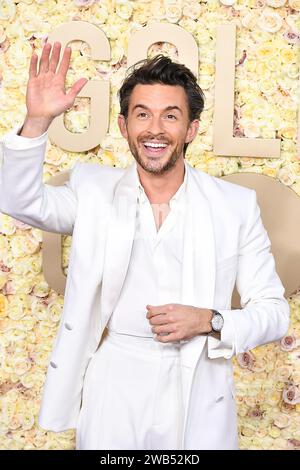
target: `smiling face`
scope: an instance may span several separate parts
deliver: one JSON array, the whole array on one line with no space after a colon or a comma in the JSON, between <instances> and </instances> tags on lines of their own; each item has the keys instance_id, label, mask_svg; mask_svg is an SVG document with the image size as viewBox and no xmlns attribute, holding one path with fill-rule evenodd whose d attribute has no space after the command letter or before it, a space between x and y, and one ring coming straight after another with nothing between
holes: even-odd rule
<instances>
[{"instance_id":1,"label":"smiling face","mask_svg":"<svg viewBox=\"0 0 300 470\"><path fill-rule=\"evenodd\" d=\"M188 103L186 93L183 87L177 86L158 84L154 84L148 85L138 84L134 88L130 97L127 120L124 116L119 115L118 121L121 133L127 140L131 151L138 164L146 171L153 174L162 174L174 167L179 160L184 158L184 144L193 140L197 132L199 124L199 120L189 121Z\"/></svg>"}]
</instances>

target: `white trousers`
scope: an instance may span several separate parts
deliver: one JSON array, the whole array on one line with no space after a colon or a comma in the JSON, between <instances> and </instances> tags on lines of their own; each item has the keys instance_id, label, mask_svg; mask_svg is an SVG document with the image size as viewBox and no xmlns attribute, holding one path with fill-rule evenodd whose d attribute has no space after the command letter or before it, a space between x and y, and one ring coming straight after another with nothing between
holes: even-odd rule
<instances>
[{"instance_id":1,"label":"white trousers","mask_svg":"<svg viewBox=\"0 0 300 470\"><path fill-rule=\"evenodd\" d=\"M161 343L153 339L115 333L109 331L88 365L84 381L82 404L79 416L76 433L76 450L111 450L115 449L126 450L153 450L180 449L182 435L183 413L184 407L180 363L180 343Z\"/></svg>"}]
</instances>

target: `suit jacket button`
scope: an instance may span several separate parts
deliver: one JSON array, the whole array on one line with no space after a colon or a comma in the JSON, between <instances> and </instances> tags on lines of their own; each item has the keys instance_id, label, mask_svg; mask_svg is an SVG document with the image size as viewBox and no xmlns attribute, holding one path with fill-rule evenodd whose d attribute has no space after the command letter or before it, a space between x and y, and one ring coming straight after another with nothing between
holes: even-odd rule
<instances>
[{"instance_id":1,"label":"suit jacket button","mask_svg":"<svg viewBox=\"0 0 300 470\"><path fill-rule=\"evenodd\" d=\"M71 330L73 329L73 326L71 324L67 323L64 324L64 325L66 329Z\"/></svg>"},{"instance_id":2,"label":"suit jacket button","mask_svg":"<svg viewBox=\"0 0 300 470\"><path fill-rule=\"evenodd\" d=\"M57 368L58 367L56 363L52 361L50 361L50 365L54 368Z\"/></svg>"}]
</instances>

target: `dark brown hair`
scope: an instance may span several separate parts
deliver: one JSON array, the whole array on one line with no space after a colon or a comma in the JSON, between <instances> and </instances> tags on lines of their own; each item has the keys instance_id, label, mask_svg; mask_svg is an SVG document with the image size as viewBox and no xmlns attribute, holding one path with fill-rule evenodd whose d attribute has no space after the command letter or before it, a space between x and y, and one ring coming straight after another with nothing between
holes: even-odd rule
<instances>
[{"instance_id":1,"label":"dark brown hair","mask_svg":"<svg viewBox=\"0 0 300 470\"><path fill-rule=\"evenodd\" d=\"M128 115L129 102L132 91L137 84L153 84L158 83L167 85L182 86L186 92L188 104L190 121L199 118L204 106L204 94L197 82L195 75L185 66L174 62L169 58L159 53L155 58L142 60L130 67L123 83L118 93L120 104L120 112L126 119Z\"/></svg>"}]
</instances>

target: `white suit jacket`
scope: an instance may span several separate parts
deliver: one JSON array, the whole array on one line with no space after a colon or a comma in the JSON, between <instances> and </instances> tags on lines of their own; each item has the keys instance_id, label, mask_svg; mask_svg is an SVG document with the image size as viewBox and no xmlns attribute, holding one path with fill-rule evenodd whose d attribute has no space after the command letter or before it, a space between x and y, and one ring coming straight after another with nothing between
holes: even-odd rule
<instances>
[{"instance_id":1,"label":"white suit jacket","mask_svg":"<svg viewBox=\"0 0 300 470\"><path fill-rule=\"evenodd\" d=\"M275 270L274 258L270 252L270 242L261 220L255 191L210 176L184 163L189 174L187 220L184 243L183 268L183 304L218 309L223 315L225 321L221 341L203 334L182 342L181 361L188 374L189 405L184 419L185 441L182 445L191 449L224 449L237 448L237 432L232 365L230 360L234 354L244 352L259 345L278 340L286 333L289 325L289 308L284 296L284 289ZM57 432L76 427L80 409L84 376L89 361L97 349L107 323L120 294L128 266L135 229L137 194L134 182L135 162L124 170L102 165L77 162L71 171L69 181L61 186L43 184L42 175L47 133L33 141L35 146L26 149L21 137L17 146L12 141L21 126L17 126L2 139L3 160L0 176L0 211L37 228L47 231L72 235L72 241L62 317L47 372L39 418L40 427ZM231 297L235 282L241 298L241 309L231 310Z\"/></svg>"}]
</instances>

